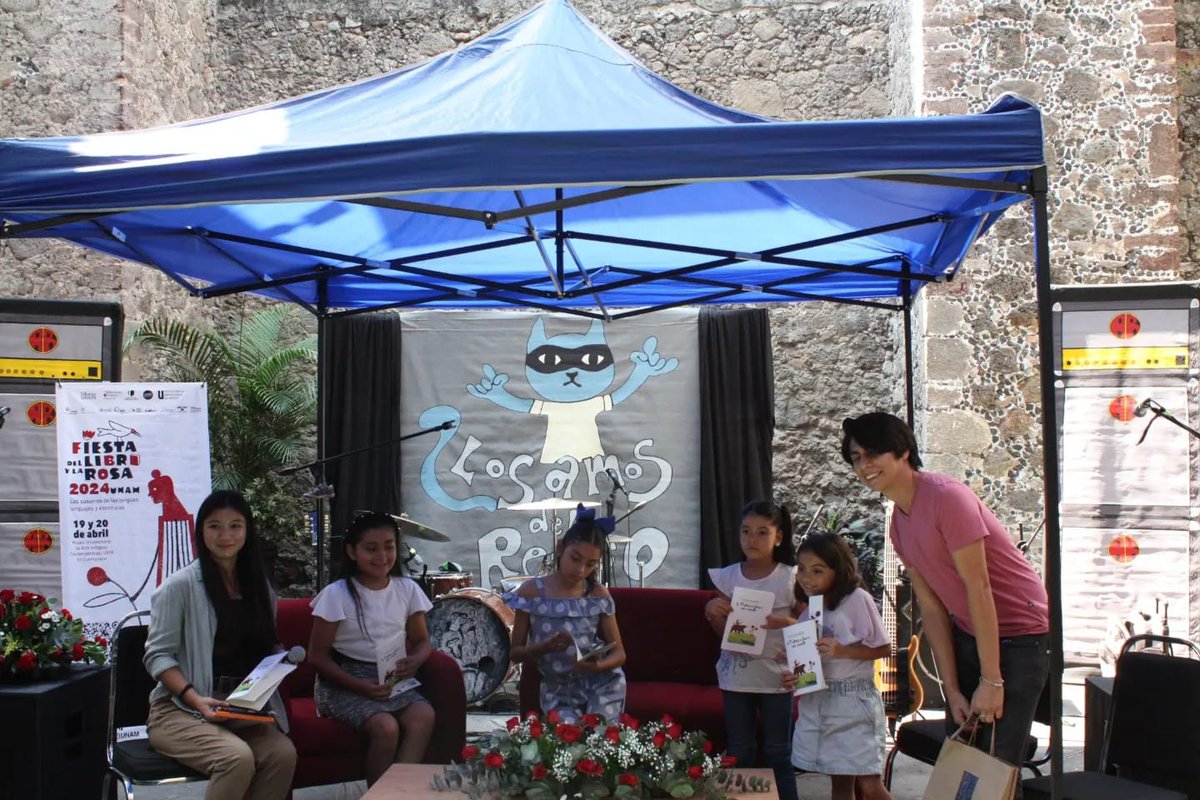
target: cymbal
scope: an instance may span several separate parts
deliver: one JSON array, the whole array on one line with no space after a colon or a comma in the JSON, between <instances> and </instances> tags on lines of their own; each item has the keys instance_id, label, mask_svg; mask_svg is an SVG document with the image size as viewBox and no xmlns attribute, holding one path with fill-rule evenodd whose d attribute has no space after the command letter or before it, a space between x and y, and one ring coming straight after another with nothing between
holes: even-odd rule
<instances>
[{"instance_id":1,"label":"cymbal","mask_svg":"<svg viewBox=\"0 0 1200 800\"><path fill-rule=\"evenodd\" d=\"M396 523L403 537L414 538L435 542L451 542L450 537L424 524L412 519L404 514L397 515L388 513ZM357 510L356 514L367 513L362 510Z\"/></svg>"},{"instance_id":2,"label":"cymbal","mask_svg":"<svg viewBox=\"0 0 1200 800\"><path fill-rule=\"evenodd\" d=\"M554 497L544 498L544 499L515 504L506 507L511 510L525 511L560 510L573 510L579 505L586 507L597 507L601 504L596 501L580 501Z\"/></svg>"}]
</instances>

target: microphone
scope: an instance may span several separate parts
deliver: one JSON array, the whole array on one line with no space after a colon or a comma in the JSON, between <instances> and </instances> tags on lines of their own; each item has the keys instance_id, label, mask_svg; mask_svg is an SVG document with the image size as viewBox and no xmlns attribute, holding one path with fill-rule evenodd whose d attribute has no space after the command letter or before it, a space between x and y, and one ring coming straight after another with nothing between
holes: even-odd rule
<instances>
[{"instance_id":1,"label":"microphone","mask_svg":"<svg viewBox=\"0 0 1200 800\"><path fill-rule=\"evenodd\" d=\"M1144 417L1151 408L1153 402L1151 398L1146 398L1136 407L1134 414L1138 417Z\"/></svg>"},{"instance_id":2,"label":"microphone","mask_svg":"<svg viewBox=\"0 0 1200 800\"><path fill-rule=\"evenodd\" d=\"M11 407L7 406L2 406L4 407L0 407L0 418L7 416L11 411Z\"/></svg>"},{"instance_id":3,"label":"microphone","mask_svg":"<svg viewBox=\"0 0 1200 800\"><path fill-rule=\"evenodd\" d=\"M306 651L304 647L297 645L290 648L284 660L290 664L297 665L305 661L306 655Z\"/></svg>"},{"instance_id":4,"label":"microphone","mask_svg":"<svg viewBox=\"0 0 1200 800\"><path fill-rule=\"evenodd\" d=\"M425 566L426 563L416 550L411 545L407 545L408 549L408 556L404 561L405 565Z\"/></svg>"},{"instance_id":5,"label":"microphone","mask_svg":"<svg viewBox=\"0 0 1200 800\"><path fill-rule=\"evenodd\" d=\"M613 483L615 487L628 496L628 493L619 477L619 473L614 468L608 468L604 471L608 477Z\"/></svg>"}]
</instances>

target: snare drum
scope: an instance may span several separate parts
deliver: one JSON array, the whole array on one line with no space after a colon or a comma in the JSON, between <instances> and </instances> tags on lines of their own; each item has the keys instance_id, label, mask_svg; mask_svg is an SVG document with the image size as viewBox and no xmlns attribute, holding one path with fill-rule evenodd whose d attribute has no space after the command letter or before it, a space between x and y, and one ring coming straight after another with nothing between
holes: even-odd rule
<instances>
[{"instance_id":1,"label":"snare drum","mask_svg":"<svg viewBox=\"0 0 1200 800\"><path fill-rule=\"evenodd\" d=\"M514 672L516 665L510 662L511 631L515 618L514 612L504 604L498 594L480 587L457 588L435 600L426 618L430 640L434 648L453 658L462 669L468 705L481 703L497 691Z\"/></svg>"},{"instance_id":2,"label":"snare drum","mask_svg":"<svg viewBox=\"0 0 1200 800\"><path fill-rule=\"evenodd\" d=\"M471 574L467 572L428 572L415 579L431 600L450 593L458 589L470 587L471 583Z\"/></svg>"}]
</instances>

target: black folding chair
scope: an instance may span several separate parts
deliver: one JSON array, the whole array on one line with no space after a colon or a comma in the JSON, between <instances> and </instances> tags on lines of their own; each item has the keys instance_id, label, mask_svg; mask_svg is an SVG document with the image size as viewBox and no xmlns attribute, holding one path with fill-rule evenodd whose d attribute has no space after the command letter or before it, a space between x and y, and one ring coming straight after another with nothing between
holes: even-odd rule
<instances>
[{"instance_id":1,"label":"black folding chair","mask_svg":"<svg viewBox=\"0 0 1200 800\"><path fill-rule=\"evenodd\" d=\"M1200 648L1187 640L1153 634L1143 634L1127 639L1118 658L1110 711L1100 761L1100 772L1071 772L1063 775L1063 800L1200 800L1200 667ZM1025 800L1050 798L1050 776L1044 776L1023 782ZM1157 643L1163 651L1134 648Z\"/></svg>"},{"instance_id":2,"label":"black folding chair","mask_svg":"<svg viewBox=\"0 0 1200 800\"><path fill-rule=\"evenodd\" d=\"M128 800L134 800L134 785L155 785L207 780L207 776L155 751L145 738L118 740L118 730L146 725L149 711L149 695L155 684L142 663L148 630L141 618L148 618L150 611L135 611L121 620L113 637L110 656L111 673L107 752L108 766L102 790L102 800L113 800L117 795L113 780L114 776L123 783Z\"/></svg>"},{"instance_id":3,"label":"black folding chair","mask_svg":"<svg viewBox=\"0 0 1200 800\"><path fill-rule=\"evenodd\" d=\"M902 723L896 731L893 744L885 759L883 781L886 788L890 788L894 764L897 755L902 754L931 766L935 764L947 735L943 718L930 719L914 719ZM1025 757L1021 768L1030 770L1035 776L1041 776L1040 767L1049 761L1049 751L1038 756L1038 739L1030 734L1027 738ZM1040 697L1034 719L1045 724L1050 723L1048 682Z\"/></svg>"}]
</instances>

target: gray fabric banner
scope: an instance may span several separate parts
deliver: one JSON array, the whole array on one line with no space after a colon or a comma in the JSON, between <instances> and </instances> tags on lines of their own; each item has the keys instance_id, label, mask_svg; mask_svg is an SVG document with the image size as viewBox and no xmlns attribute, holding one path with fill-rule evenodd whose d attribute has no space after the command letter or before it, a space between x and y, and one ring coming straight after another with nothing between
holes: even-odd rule
<instances>
[{"instance_id":1,"label":"gray fabric banner","mask_svg":"<svg viewBox=\"0 0 1200 800\"><path fill-rule=\"evenodd\" d=\"M408 540L431 570L449 559L472 573L472 585L499 588L503 579L552 568L554 542L573 521L575 502L594 503L601 515L617 478L626 491L615 490L614 515L636 511L619 523L611 547L613 566L612 585L637 585L642 574L648 587L696 587L699 561L699 421L697 312L687 310L658 313L607 324L577 317L523 312L407 312L402 315L402 419L405 432L454 421L454 429L409 440L402 447L402 492L406 515L451 537L448 543ZM562 509L531 507L563 499Z\"/></svg>"}]
</instances>

